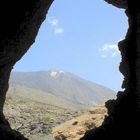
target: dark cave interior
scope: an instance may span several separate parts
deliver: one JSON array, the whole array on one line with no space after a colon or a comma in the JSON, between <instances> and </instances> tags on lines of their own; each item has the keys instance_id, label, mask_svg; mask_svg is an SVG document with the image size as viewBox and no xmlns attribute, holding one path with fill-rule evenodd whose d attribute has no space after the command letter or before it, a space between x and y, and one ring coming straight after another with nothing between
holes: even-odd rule
<instances>
[{"instance_id":1,"label":"dark cave interior","mask_svg":"<svg viewBox=\"0 0 140 140\"><path fill-rule=\"evenodd\" d=\"M116 100L111 100L106 102L106 108L107 106L109 116L105 118L104 122L99 128L86 132L85 136L80 140L99 139L119 139L127 137L131 137L134 139L139 137L140 115L140 109L139 105L140 91L139 85L140 81L140 54L140 37L139 33L140 27L140 6L138 1L126 0L104 0L107 2L119 8L126 8L126 15L128 16L129 28L126 36L124 40L119 43L119 49L121 52L122 57L122 61L119 68L121 73L124 75L124 79L122 87L126 90L122 92L118 92ZM4 0L1 2L0 9L1 24L0 29L1 33L0 42L0 101L0 140L28 140L22 135L16 131L11 129L9 123L5 118L3 112L3 108L8 87L8 82L11 71L16 62L21 59L21 58L27 51L34 42L39 29L42 23L45 19L49 8L53 0L33 0L15 1L17 0L10 1Z\"/></svg>"}]
</instances>

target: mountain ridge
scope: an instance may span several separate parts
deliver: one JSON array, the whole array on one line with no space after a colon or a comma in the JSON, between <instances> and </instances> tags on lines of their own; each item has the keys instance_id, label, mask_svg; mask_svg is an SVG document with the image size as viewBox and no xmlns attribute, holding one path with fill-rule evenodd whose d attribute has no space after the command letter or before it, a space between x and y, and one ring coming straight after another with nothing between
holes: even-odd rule
<instances>
[{"instance_id":1,"label":"mountain ridge","mask_svg":"<svg viewBox=\"0 0 140 140\"><path fill-rule=\"evenodd\" d=\"M58 101L58 105L61 104L61 106L65 106L75 108L80 108L94 106L98 104L102 103L107 100L113 98L115 98L115 93L112 89L111 91L110 89L100 85L84 79L76 75L69 72L60 71L56 70L50 70L48 71L25 72L13 72L11 73L10 82L10 87L8 93L11 94L10 92L15 93L13 92L17 93L15 95L20 97L25 98L24 95L29 96L28 98L31 98L35 100L45 100L42 102L47 102L57 104Z\"/></svg>"},{"instance_id":2,"label":"mountain ridge","mask_svg":"<svg viewBox=\"0 0 140 140\"><path fill-rule=\"evenodd\" d=\"M50 70L46 70L32 71L12 71L11 75L13 73L24 73L22 74L26 73L24 74L29 73L44 73L53 72L66 73L77 77L83 79L88 82L98 85L113 91L115 93L116 93L115 90L111 89L110 88L98 83L92 81L82 77L71 72L69 72L61 70L53 69L48 69Z\"/></svg>"}]
</instances>

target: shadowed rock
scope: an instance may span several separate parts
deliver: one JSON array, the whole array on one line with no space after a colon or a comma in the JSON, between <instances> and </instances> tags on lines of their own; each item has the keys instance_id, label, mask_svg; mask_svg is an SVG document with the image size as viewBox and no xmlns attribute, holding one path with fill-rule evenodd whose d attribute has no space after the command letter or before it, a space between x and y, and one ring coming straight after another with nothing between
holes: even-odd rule
<instances>
[{"instance_id":1,"label":"shadowed rock","mask_svg":"<svg viewBox=\"0 0 140 140\"><path fill-rule=\"evenodd\" d=\"M19 1L15 0L11 1L6 0L2 0L0 6L0 11L1 23L0 30L1 34L0 39L0 139L3 140L26 140L19 132L13 131L10 127L9 123L6 120L3 114L3 108L5 100L7 89L8 91L8 82L10 74L11 71L16 62L23 56L34 42L39 29L46 16L48 10L53 0L23 0Z\"/></svg>"},{"instance_id":2,"label":"shadowed rock","mask_svg":"<svg viewBox=\"0 0 140 140\"><path fill-rule=\"evenodd\" d=\"M122 139L127 137L133 137L133 139L139 139L140 115L140 33L139 35L140 27L140 6L139 1L127 0L127 2L124 0L104 0L120 8L128 8L126 12L129 19L129 29L127 34L125 40L119 43L119 48L121 52L122 56L122 61L120 65L120 70L124 76L123 87L126 90L123 92L118 92L118 100L113 100L106 103L106 108L107 106L109 116L105 118L103 125L97 129L92 130L87 132L81 140L88 140L92 139L96 140L105 139L111 140L115 138L116 139ZM40 26L43 21L52 2L52 0L22 0L18 1L14 0L12 1L2 0L0 6L0 10L1 24L0 29L1 33L0 42L0 140L28 140L19 133L11 129L9 124L6 120L3 114L3 108L5 100L6 93L8 89L8 82L11 70L16 62L23 56L33 43L38 32ZM62 136L63 140L65 138Z\"/></svg>"},{"instance_id":3,"label":"shadowed rock","mask_svg":"<svg viewBox=\"0 0 140 140\"><path fill-rule=\"evenodd\" d=\"M104 0L107 2L110 4L111 4L119 8L127 9L128 5L127 0Z\"/></svg>"}]
</instances>

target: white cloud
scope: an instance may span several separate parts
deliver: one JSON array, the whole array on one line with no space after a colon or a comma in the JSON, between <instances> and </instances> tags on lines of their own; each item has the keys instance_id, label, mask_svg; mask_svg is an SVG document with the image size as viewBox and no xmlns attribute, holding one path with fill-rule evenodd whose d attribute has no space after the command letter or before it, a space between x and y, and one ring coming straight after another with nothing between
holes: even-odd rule
<instances>
[{"instance_id":1,"label":"white cloud","mask_svg":"<svg viewBox=\"0 0 140 140\"><path fill-rule=\"evenodd\" d=\"M106 57L110 57L115 58L113 57L119 56L117 55L121 53L119 52L117 44L104 44L106 45L102 45L104 46L102 47L98 50L101 55L101 57L106 58Z\"/></svg>"},{"instance_id":2,"label":"white cloud","mask_svg":"<svg viewBox=\"0 0 140 140\"><path fill-rule=\"evenodd\" d=\"M64 33L64 29L62 28L56 28L54 31L55 34L63 34Z\"/></svg>"},{"instance_id":3,"label":"white cloud","mask_svg":"<svg viewBox=\"0 0 140 140\"><path fill-rule=\"evenodd\" d=\"M48 19L48 20L51 26L58 26L59 22L59 20L54 18L52 18Z\"/></svg>"},{"instance_id":4,"label":"white cloud","mask_svg":"<svg viewBox=\"0 0 140 140\"><path fill-rule=\"evenodd\" d=\"M63 34L64 33L64 29L61 27L60 26L59 20L56 18L52 17L48 17L48 21L49 23L52 27L54 34Z\"/></svg>"}]
</instances>

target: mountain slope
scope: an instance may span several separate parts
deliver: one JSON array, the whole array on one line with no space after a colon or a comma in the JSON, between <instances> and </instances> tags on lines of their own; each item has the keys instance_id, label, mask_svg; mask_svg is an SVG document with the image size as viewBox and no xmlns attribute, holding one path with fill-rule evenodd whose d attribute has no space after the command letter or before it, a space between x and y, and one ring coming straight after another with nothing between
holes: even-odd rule
<instances>
[{"instance_id":1,"label":"mountain slope","mask_svg":"<svg viewBox=\"0 0 140 140\"><path fill-rule=\"evenodd\" d=\"M42 102L48 104L62 107L77 108L87 108L94 105L102 103L107 100L113 98L115 98L115 94L114 91L102 86L83 79L73 74L66 72L59 71L55 71L49 70L51 71L33 72L14 72L11 74L10 83L9 94L11 94L17 97L31 99L35 101Z\"/></svg>"}]
</instances>

